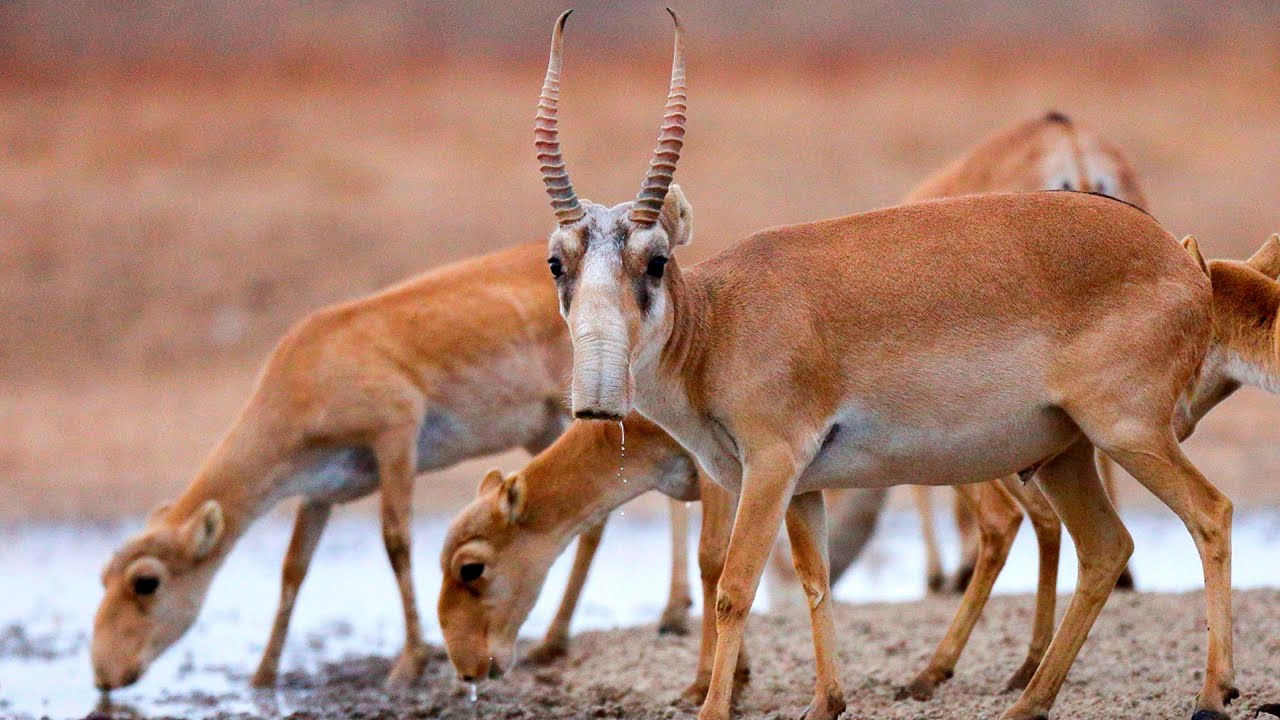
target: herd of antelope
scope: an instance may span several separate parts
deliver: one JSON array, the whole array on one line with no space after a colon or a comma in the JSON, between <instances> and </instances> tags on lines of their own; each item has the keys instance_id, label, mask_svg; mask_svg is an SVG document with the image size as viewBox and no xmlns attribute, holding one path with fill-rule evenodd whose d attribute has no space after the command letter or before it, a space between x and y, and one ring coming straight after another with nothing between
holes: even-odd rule
<instances>
[{"instance_id":1,"label":"herd of antelope","mask_svg":"<svg viewBox=\"0 0 1280 720\"><path fill-rule=\"evenodd\" d=\"M1113 460L1177 514L1192 535L1204 568L1208 657L1192 717L1215 720L1234 698L1230 569L1232 503L1200 474L1178 447L1205 414L1243 384L1280 391L1280 234L1246 261L1204 260L1193 238L1178 242L1149 215L1135 174L1118 147L1056 111L1002 132L924 182L897 207L759 232L700 264L681 268L674 251L693 239L693 209L673 177L683 144L686 115L684 44L678 17L668 103L656 150L637 199L610 207L578 199L561 154L557 118L566 12L556 21L536 121L536 151L557 222L546 243L533 243L441 268L368 297L315 312L292 329L270 355L246 406L181 496L157 510L107 564L91 645L95 681L103 691L129 685L189 629L222 562L252 522L289 497L302 497L283 568L279 610L252 684L274 685L294 602L333 507L380 491L383 539L403 603L405 645L386 682L394 688L414 684L429 658L411 575L411 507L415 475L509 448L524 448L534 457L517 473L489 472L444 539L438 616L451 662L464 682L501 677L514 663L516 638L557 556L578 537L570 580L555 620L525 662L552 662L567 649L571 617L610 511L650 489L672 497L672 581L660 632L688 631L687 501L702 501L698 551L704 613L699 659L684 697L701 705L702 720L728 718L733 691L748 675L743 625L767 567L773 588L797 588L811 617L817 683L805 719L835 719L846 707L835 650L830 584L860 555L892 485L913 483L928 546L928 587L963 590L960 606L929 664L901 686L904 697L928 698L953 672L1026 514L1039 542L1040 568L1028 654L1007 685L1022 692L1003 719L1046 718L1094 621L1126 571L1133 545L1097 468ZM930 487L952 486L966 551L958 578L945 581L933 536ZM1078 587L1056 632L1053 623L1062 524L1077 545ZM616 477L625 432L625 483Z\"/></svg>"}]
</instances>

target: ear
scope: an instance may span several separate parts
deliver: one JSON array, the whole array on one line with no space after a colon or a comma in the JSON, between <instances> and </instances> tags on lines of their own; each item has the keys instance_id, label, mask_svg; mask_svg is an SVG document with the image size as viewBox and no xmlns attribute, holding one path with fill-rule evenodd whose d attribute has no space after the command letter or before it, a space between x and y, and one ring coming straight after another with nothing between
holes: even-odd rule
<instances>
[{"instance_id":1,"label":"ear","mask_svg":"<svg viewBox=\"0 0 1280 720\"><path fill-rule=\"evenodd\" d=\"M503 473L500 469L494 468L487 472L480 482L477 488L477 496L483 495L500 485L505 477Z\"/></svg>"},{"instance_id":2,"label":"ear","mask_svg":"<svg viewBox=\"0 0 1280 720\"><path fill-rule=\"evenodd\" d=\"M659 218L659 221L669 237L672 247L684 245L691 242L693 233L692 216L692 210L679 185L673 184L669 189L664 201Z\"/></svg>"},{"instance_id":3,"label":"ear","mask_svg":"<svg viewBox=\"0 0 1280 720\"><path fill-rule=\"evenodd\" d=\"M522 518L524 513L526 497L526 491L524 477L518 474L513 474L503 481L498 497L499 509L506 518L509 524L517 524Z\"/></svg>"},{"instance_id":4,"label":"ear","mask_svg":"<svg viewBox=\"0 0 1280 720\"><path fill-rule=\"evenodd\" d=\"M1280 234L1274 234L1245 262L1249 266L1274 279L1280 276Z\"/></svg>"},{"instance_id":5,"label":"ear","mask_svg":"<svg viewBox=\"0 0 1280 720\"><path fill-rule=\"evenodd\" d=\"M192 518L185 523L181 531L183 543L194 560L203 559L215 548L223 533L225 525L222 508L217 501L209 500L200 507Z\"/></svg>"},{"instance_id":6,"label":"ear","mask_svg":"<svg viewBox=\"0 0 1280 720\"><path fill-rule=\"evenodd\" d=\"M1208 269L1207 264L1199 248L1198 243L1193 235L1187 235L1182 242L1183 247L1189 252L1203 271L1208 275Z\"/></svg>"}]
</instances>

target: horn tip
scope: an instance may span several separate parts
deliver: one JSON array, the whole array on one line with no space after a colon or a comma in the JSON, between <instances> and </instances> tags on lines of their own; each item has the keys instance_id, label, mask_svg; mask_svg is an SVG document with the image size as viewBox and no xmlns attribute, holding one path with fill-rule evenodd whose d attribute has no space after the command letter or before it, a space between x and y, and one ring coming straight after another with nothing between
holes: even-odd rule
<instances>
[{"instance_id":1,"label":"horn tip","mask_svg":"<svg viewBox=\"0 0 1280 720\"><path fill-rule=\"evenodd\" d=\"M557 19L557 26L563 28L564 25L568 17L574 12L574 8L569 8L564 11Z\"/></svg>"},{"instance_id":2,"label":"horn tip","mask_svg":"<svg viewBox=\"0 0 1280 720\"><path fill-rule=\"evenodd\" d=\"M681 26L679 17L675 11L671 8L667 6L666 10L671 16L677 27Z\"/></svg>"}]
</instances>

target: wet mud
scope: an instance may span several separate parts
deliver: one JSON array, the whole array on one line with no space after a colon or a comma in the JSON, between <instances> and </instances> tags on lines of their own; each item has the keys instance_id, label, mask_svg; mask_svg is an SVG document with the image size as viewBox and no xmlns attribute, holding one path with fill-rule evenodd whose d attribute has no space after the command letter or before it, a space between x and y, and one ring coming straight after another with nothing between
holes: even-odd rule
<instances>
[{"instance_id":1,"label":"wet mud","mask_svg":"<svg viewBox=\"0 0 1280 720\"><path fill-rule=\"evenodd\" d=\"M665 720L695 717L696 709L675 699L691 678L696 656L696 637L659 636L654 625L619 630L586 632L576 637L568 656L546 667L519 666L504 678L481 684L477 702L470 702L466 687L456 681L443 650L434 652L422 680L410 691L391 695L381 687L390 666L390 658L356 656L321 664L314 672L286 672L276 691L232 693L252 706L232 712L218 709L225 699L205 693L174 694L175 716L225 718L282 717L302 720L408 718L476 719L630 718L634 720ZM894 701L895 690L920 668L943 631L956 599L932 598L910 603L837 606L840 664L850 718L907 719L994 718L1017 697L1000 690L1023 657L1026 630L1031 620L1031 597L1011 596L994 598L954 676L929 702ZM1080 720L1187 717L1202 669L1205 642L1202 594L1137 594L1113 595L1058 698L1053 717ZM770 720L797 716L811 697L812 651L805 617L752 616L747 640L752 664L751 680L735 700L736 718ZM1232 718L1245 718L1280 698L1280 590L1255 590L1236 593L1237 683L1243 695L1232 707ZM93 717L136 718L127 707L101 706ZM247 687L247 676L229 673L232 683Z\"/></svg>"}]
</instances>

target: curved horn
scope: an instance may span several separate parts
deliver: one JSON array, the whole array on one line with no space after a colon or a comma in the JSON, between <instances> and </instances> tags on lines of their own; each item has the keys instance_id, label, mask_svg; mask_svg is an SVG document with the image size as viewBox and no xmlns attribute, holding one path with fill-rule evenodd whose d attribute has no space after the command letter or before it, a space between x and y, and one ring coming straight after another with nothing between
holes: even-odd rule
<instances>
[{"instance_id":1,"label":"curved horn","mask_svg":"<svg viewBox=\"0 0 1280 720\"><path fill-rule=\"evenodd\" d=\"M538 105L535 121L535 144L541 172L555 214L560 225L570 224L582 218L584 213L571 184L560 149L557 118L560 76L562 68L563 44L563 31L566 20L574 10L570 9L561 14L554 25L548 66Z\"/></svg>"},{"instance_id":2,"label":"curved horn","mask_svg":"<svg viewBox=\"0 0 1280 720\"><path fill-rule=\"evenodd\" d=\"M686 112L685 59L682 28L677 13L667 8L675 23L675 37L670 88L662 127L649 169L629 216L633 223L650 227L658 220L662 205L672 181L683 143Z\"/></svg>"}]
</instances>

